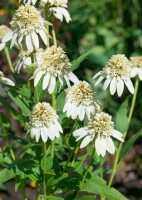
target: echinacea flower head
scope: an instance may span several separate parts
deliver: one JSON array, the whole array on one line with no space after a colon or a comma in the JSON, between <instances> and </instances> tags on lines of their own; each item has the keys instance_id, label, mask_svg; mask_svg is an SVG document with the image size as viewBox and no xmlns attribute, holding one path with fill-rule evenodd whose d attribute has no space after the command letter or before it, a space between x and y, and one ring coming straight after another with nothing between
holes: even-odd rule
<instances>
[{"instance_id":1,"label":"echinacea flower head","mask_svg":"<svg viewBox=\"0 0 142 200\"><path fill-rule=\"evenodd\" d=\"M125 84L130 92L130 93L134 94L134 88L130 78L131 72L130 63L129 61L124 54L116 54L118 55L113 55L108 62L103 70L99 72L93 77L94 79L99 76L100 76L95 85L99 84L102 80L106 78L105 82L104 83L104 90L106 90L109 86L110 84L110 91L111 95L115 95L113 94L117 91L118 96L121 96L124 90L124 86Z\"/></svg>"},{"instance_id":2,"label":"echinacea flower head","mask_svg":"<svg viewBox=\"0 0 142 200\"><path fill-rule=\"evenodd\" d=\"M130 58L131 66L131 76L132 78L138 75L139 79L142 80L142 56L135 56L137 57L132 57Z\"/></svg>"},{"instance_id":3,"label":"echinacea flower head","mask_svg":"<svg viewBox=\"0 0 142 200\"><path fill-rule=\"evenodd\" d=\"M73 134L77 139L76 141L82 140L80 147L80 148L84 148L86 146L92 141L94 141L94 143L96 151L97 154L102 156L103 158L105 155L107 150L110 154L114 154L115 152L115 148L114 143L111 137L113 137L123 142L124 141L122 137L124 135L118 131L114 129L114 123L111 116L103 112L99 112L101 113L97 113L88 123L86 127L75 130Z\"/></svg>"},{"instance_id":4,"label":"echinacea flower head","mask_svg":"<svg viewBox=\"0 0 142 200\"><path fill-rule=\"evenodd\" d=\"M42 6L40 7L45 7L45 6L47 3L49 7L49 11L54 14L54 16L62 22L64 17L66 21L68 24L71 20L70 14L69 13L66 8L68 7L67 5L68 1L66 0L41 0L40 5Z\"/></svg>"},{"instance_id":5,"label":"echinacea flower head","mask_svg":"<svg viewBox=\"0 0 142 200\"><path fill-rule=\"evenodd\" d=\"M15 71L17 71L19 73L22 67L25 69L28 68L32 68L30 67L35 66L34 63L36 63L38 54L41 50L42 52L42 49L35 49L37 50L31 53L28 49L21 49L18 55L18 58L16 59L15 66Z\"/></svg>"},{"instance_id":6,"label":"echinacea flower head","mask_svg":"<svg viewBox=\"0 0 142 200\"><path fill-rule=\"evenodd\" d=\"M61 126L58 120L58 117L54 109L48 103L44 102L38 102L40 103L36 104L31 113L29 122L28 127L28 133L30 132L31 137L34 138L34 136L37 142L38 142L41 136L43 142L45 142L49 139L48 138L53 141L54 139L59 137L60 136L59 132L62 133L63 131Z\"/></svg>"},{"instance_id":7,"label":"echinacea flower head","mask_svg":"<svg viewBox=\"0 0 142 200\"><path fill-rule=\"evenodd\" d=\"M39 48L39 39L40 37L46 46L47 44L47 37L49 37L49 36L45 27L46 24L50 24L51 25L50 23L44 20L45 19L41 17L41 14L34 6L27 4L23 5L21 5L17 10L11 22L11 26L12 30L7 33L2 40L2 42L6 42L10 40L11 40L11 44L10 47L12 48L14 44L17 44L23 48L25 48L25 47L31 52L35 49Z\"/></svg>"},{"instance_id":8,"label":"echinacea flower head","mask_svg":"<svg viewBox=\"0 0 142 200\"><path fill-rule=\"evenodd\" d=\"M66 98L66 102L64 107L63 112L65 112L67 113L67 117L72 117L70 118L74 119L78 117L81 122L86 116L89 120L92 114L93 116L100 108L96 101L94 92L93 92L91 87L90 84L85 81L81 81L71 87L68 93Z\"/></svg>"},{"instance_id":9,"label":"echinacea flower head","mask_svg":"<svg viewBox=\"0 0 142 200\"><path fill-rule=\"evenodd\" d=\"M3 50L6 44L5 42L2 42L2 40L6 33L7 33L11 30L6 26L4 25L0 25L0 51Z\"/></svg>"},{"instance_id":10,"label":"echinacea flower head","mask_svg":"<svg viewBox=\"0 0 142 200\"><path fill-rule=\"evenodd\" d=\"M40 53L39 54L37 63L38 65L38 67L33 76L34 80L34 86L36 86L43 75L43 79L42 88L44 91L47 87L49 93L52 94L55 88L56 84L56 79L57 77L59 81L61 86L63 86L63 80L64 78L69 88L70 86L70 81L72 81L74 83L78 82L78 78L71 72L71 63L70 63L68 58L65 53L62 49L61 47L57 47L53 46L46 49L46 50Z\"/></svg>"}]
</instances>

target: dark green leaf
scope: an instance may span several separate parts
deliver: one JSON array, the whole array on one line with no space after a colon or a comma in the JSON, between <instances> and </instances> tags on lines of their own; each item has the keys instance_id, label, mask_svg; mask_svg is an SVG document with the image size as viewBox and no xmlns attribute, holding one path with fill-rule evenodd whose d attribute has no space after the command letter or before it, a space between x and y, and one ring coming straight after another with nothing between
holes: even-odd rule
<instances>
[{"instance_id":1,"label":"dark green leaf","mask_svg":"<svg viewBox=\"0 0 142 200\"><path fill-rule=\"evenodd\" d=\"M81 63L85 60L90 53L90 51L82 55L73 61L72 62L72 68L71 66L72 70L73 71L79 67Z\"/></svg>"},{"instance_id":2,"label":"dark green leaf","mask_svg":"<svg viewBox=\"0 0 142 200\"><path fill-rule=\"evenodd\" d=\"M84 196L78 199L81 200L95 200L96 198L96 196L92 195L94 196Z\"/></svg>"},{"instance_id":3,"label":"dark green leaf","mask_svg":"<svg viewBox=\"0 0 142 200\"><path fill-rule=\"evenodd\" d=\"M23 102L21 98L16 95L12 94L9 90L8 94L9 96L21 110L24 116L29 116L30 112L30 110L27 105Z\"/></svg>"},{"instance_id":4,"label":"dark green leaf","mask_svg":"<svg viewBox=\"0 0 142 200\"><path fill-rule=\"evenodd\" d=\"M16 174L13 169L8 169L7 168L3 169L0 173L0 184L1 184L11 179L16 176Z\"/></svg>"},{"instance_id":5,"label":"dark green leaf","mask_svg":"<svg viewBox=\"0 0 142 200\"><path fill-rule=\"evenodd\" d=\"M63 198L59 197L51 196L47 196L47 199L50 200L65 200Z\"/></svg>"},{"instance_id":6,"label":"dark green leaf","mask_svg":"<svg viewBox=\"0 0 142 200\"><path fill-rule=\"evenodd\" d=\"M87 192L91 192L91 193L100 195L102 197L109 198L107 199L114 200L127 200L127 198L125 197L119 192L113 188L109 188L106 184L106 182L101 178L95 174L92 174L91 178L90 179L87 183L83 185L82 191Z\"/></svg>"},{"instance_id":7,"label":"dark green leaf","mask_svg":"<svg viewBox=\"0 0 142 200\"><path fill-rule=\"evenodd\" d=\"M51 156L45 156L47 155L43 156L42 160L41 161L41 167L45 174L46 172L47 174L48 170L52 169L53 163L53 159L52 161Z\"/></svg>"},{"instance_id":8,"label":"dark green leaf","mask_svg":"<svg viewBox=\"0 0 142 200\"><path fill-rule=\"evenodd\" d=\"M128 119L127 115L128 111L128 97L121 105L118 110L118 111L116 115L116 129L122 133L123 133L127 132L128 126Z\"/></svg>"},{"instance_id":9,"label":"dark green leaf","mask_svg":"<svg viewBox=\"0 0 142 200\"><path fill-rule=\"evenodd\" d=\"M139 137L142 137L142 129L140 130L132 136L130 138L124 145L121 152L119 159L119 161L118 161L119 163L126 154L132 147L133 145Z\"/></svg>"}]
</instances>

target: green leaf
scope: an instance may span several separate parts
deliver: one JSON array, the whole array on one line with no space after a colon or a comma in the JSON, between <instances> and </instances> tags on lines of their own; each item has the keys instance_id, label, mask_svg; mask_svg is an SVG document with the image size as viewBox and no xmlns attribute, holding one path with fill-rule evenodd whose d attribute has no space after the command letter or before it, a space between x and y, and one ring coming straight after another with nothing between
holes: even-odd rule
<instances>
[{"instance_id":1,"label":"green leaf","mask_svg":"<svg viewBox=\"0 0 142 200\"><path fill-rule=\"evenodd\" d=\"M42 160L41 161L41 167L44 172L45 173L46 173L51 169L53 165L53 160L52 162L51 156L45 156L47 155L43 156ZM45 162L45 163L44 164L44 162Z\"/></svg>"},{"instance_id":2,"label":"green leaf","mask_svg":"<svg viewBox=\"0 0 142 200\"><path fill-rule=\"evenodd\" d=\"M118 164L122 159L132 147L133 145L139 137L142 137L142 129L139 130L139 131L132 136L130 138L124 145L122 149L121 154L120 153Z\"/></svg>"},{"instance_id":3,"label":"green leaf","mask_svg":"<svg viewBox=\"0 0 142 200\"><path fill-rule=\"evenodd\" d=\"M8 169L7 168L3 169L0 173L0 184L1 184L11 179L16 176L16 173L12 170L14 169Z\"/></svg>"},{"instance_id":4,"label":"green leaf","mask_svg":"<svg viewBox=\"0 0 142 200\"><path fill-rule=\"evenodd\" d=\"M128 111L128 98L126 98L126 99L121 105L118 110L117 114L116 115L116 129L122 133L128 132L127 131L128 127L129 123L128 125L128 119L127 115Z\"/></svg>"},{"instance_id":5,"label":"green leaf","mask_svg":"<svg viewBox=\"0 0 142 200\"><path fill-rule=\"evenodd\" d=\"M8 94L9 96L21 110L24 116L29 116L30 112L30 110L27 106L22 100L21 98L20 100L20 97L16 95L12 94L9 90Z\"/></svg>"},{"instance_id":6,"label":"green leaf","mask_svg":"<svg viewBox=\"0 0 142 200\"><path fill-rule=\"evenodd\" d=\"M127 200L127 198L125 197L119 192L113 188L109 188L106 184L106 182L101 178L95 174L92 174L91 178L89 179L87 183L83 185L82 191L100 195L102 197L109 198L107 199L114 200Z\"/></svg>"},{"instance_id":7,"label":"green leaf","mask_svg":"<svg viewBox=\"0 0 142 200\"><path fill-rule=\"evenodd\" d=\"M72 68L71 66L72 70L73 71L79 67L80 65L87 57L91 52L90 51L82 55L73 61L72 62Z\"/></svg>"},{"instance_id":8,"label":"green leaf","mask_svg":"<svg viewBox=\"0 0 142 200\"><path fill-rule=\"evenodd\" d=\"M57 184L58 183L62 180L66 178L67 177L68 177L67 173L65 173L60 176L50 177L52 178L48 179L47 185L48 185L52 186Z\"/></svg>"}]
</instances>

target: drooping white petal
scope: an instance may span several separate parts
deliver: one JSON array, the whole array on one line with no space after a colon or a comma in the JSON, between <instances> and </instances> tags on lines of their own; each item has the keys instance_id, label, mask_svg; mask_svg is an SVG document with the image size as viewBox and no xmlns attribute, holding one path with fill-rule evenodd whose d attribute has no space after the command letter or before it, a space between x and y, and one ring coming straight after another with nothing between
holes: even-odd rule
<instances>
[{"instance_id":1,"label":"drooping white petal","mask_svg":"<svg viewBox=\"0 0 142 200\"><path fill-rule=\"evenodd\" d=\"M110 137L106 137L105 140L106 144L106 148L109 153L114 154L115 153L115 149L114 144L111 138Z\"/></svg>"},{"instance_id":2,"label":"drooping white petal","mask_svg":"<svg viewBox=\"0 0 142 200\"><path fill-rule=\"evenodd\" d=\"M95 75L93 78L94 79L101 75L102 75L103 72L101 71L96 74Z\"/></svg>"},{"instance_id":3,"label":"drooping white petal","mask_svg":"<svg viewBox=\"0 0 142 200\"><path fill-rule=\"evenodd\" d=\"M39 48L39 40L36 32L34 30L31 34L32 39L33 43L36 48Z\"/></svg>"},{"instance_id":4,"label":"drooping white petal","mask_svg":"<svg viewBox=\"0 0 142 200\"><path fill-rule=\"evenodd\" d=\"M10 43L10 47L11 49L14 45L16 41L18 34L19 33L15 33L12 38L11 45Z\"/></svg>"},{"instance_id":5,"label":"drooping white petal","mask_svg":"<svg viewBox=\"0 0 142 200\"><path fill-rule=\"evenodd\" d=\"M88 134L86 130L84 128L81 132L81 133L77 139L75 140L78 141L83 138Z\"/></svg>"},{"instance_id":6,"label":"drooping white petal","mask_svg":"<svg viewBox=\"0 0 142 200\"><path fill-rule=\"evenodd\" d=\"M114 129L111 135L115 138L119 140L120 141L124 142L123 135L123 134L118 131Z\"/></svg>"},{"instance_id":7,"label":"drooping white petal","mask_svg":"<svg viewBox=\"0 0 142 200\"><path fill-rule=\"evenodd\" d=\"M2 79L0 81L1 82L8 85L13 86L15 86L15 83L9 79L4 77L2 77Z\"/></svg>"},{"instance_id":8,"label":"drooping white petal","mask_svg":"<svg viewBox=\"0 0 142 200\"><path fill-rule=\"evenodd\" d=\"M32 43L31 36L29 33L27 36L26 34L26 45L27 49L31 52L33 51L33 47Z\"/></svg>"},{"instance_id":9,"label":"drooping white petal","mask_svg":"<svg viewBox=\"0 0 142 200\"><path fill-rule=\"evenodd\" d=\"M35 136L37 132L37 128L33 128L35 127L31 128L30 132L31 138L35 138L33 137Z\"/></svg>"},{"instance_id":10,"label":"drooping white petal","mask_svg":"<svg viewBox=\"0 0 142 200\"><path fill-rule=\"evenodd\" d=\"M40 137L41 132L40 128L36 128L35 139L36 137L36 142L38 142Z\"/></svg>"},{"instance_id":11,"label":"drooping white petal","mask_svg":"<svg viewBox=\"0 0 142 200\"><path fill-rule=\"evenodd\" d=\"M79 80L71 71L68 75L70 80L75 84L79 82Z\"/></svg>"},{"instance_id":12,"label":"drooping white petal","mask_svg":"<svg viewBox=\"0 0 142 200\"><path fill-rule=\"evenodd\" d=\"M47 44L47 38L46 33L42 30L38 29L38 32L40 36L42 39L42 40L46 46Z\"/></svg>"},{"instance_id":13,"label":"drooping white petal","mask_svg":"<svg viewBox=\"0 0 142 200\"><path fill-rule=\"evenodd\" d=\"M13 31L10 30L10 31L6 33L2 40L2 43L5 43L9 41L9 39L10 41L13 36Z\"/></svg>"},{"instance_id":14,"label":"drooping white petal","mask_svg":"<svg viewBox=\"0 0 142 200\"><path fill-rule=\"evenodd\" d=\"M47 87L50 81L50 74L48 73L45 75L44 76L42 85L42 89L45 90Z\"/></svg>"},{"instance_id":15,"label":"drooping white petal","mask_svg":"<svg viewBox=\"0 0 142 200\"><path fill-rule=\"evenodd\" d=\"M84 118L85 114L85 110L83 106L81 104L79 107L80 111L79 109L79 119L81 122Z\"/></svg>"},{"instance_id":16,"label":"drooping white petal","mask_svg":"<svg viewBox=\"0 0 142 200\"><path fill-rule=\"evenodd\" d=\"M51 138L49 139L53 141L55 139L55 135L54 130L53 131L51 127L48 127L48 133L47 131L48 135L49 138Z\"/></svg>"},{"instance_id":17,"label":"drooping white petal","mask_svg":"<svg viewBox=\"0 0 142 200\"><path fill-rule=\"evenodd\" d=\"M70 103L71 102L67 101L64 106L63 111L64 112L65 112L69 109L67 108L70 107Z\"/></svg>"},{"instance_id":18,"label":"drooping white petal","mask_svg":"<svg viewBox=\"0 0 142 200\"><path fill-rule=\"evenodd\" d=\"M52 94L55 88L56 82L56 78L53 76L51 76L50 79L50 81L48 89L49 94Z\"/></svg>"},{"instance_id":19,"label":"drooping white petal","mask_svg":"<svg viewBox=\"0 0 142 200\"><path fill-rule=\"evenodd\" d=\"M108 87L112 79L110 78L108 79L106 79L104 83L103 89L106 90Z\"/></svg>"},{"instance_id":20,"label":"drooping white petal","mask_svg":"<svg viewBox=\"0 0 142 200\"><path fill-rule=\"evenodd\" d=\"M34 80L34 87L36 87L36 86L44 73L43 71L40 71L36 73Z\"/></svg>"},{"instance_id":21,"label":"drooping white petal","mask_svg":"<svg viewBox=\"0 0 142 200\"><path fill-rule=\"evenodd\" d=\"M124 81L127 87L130 92L130 93L134 94L134 88L132 83L130 79L128 78L126 79L124 79Z\"/></svg>"},{"instance_id":22,"label":"drooping white petal","mask_svg":"<svg viewBox=\"0 0 142 200\"><path fill-rule=\"evenodd\" d=\"M100 144L100 153L102 157L104 157L106 153L106 143L104 138L100 138L99 142Z\"/></svg>"},{"instance_id":23,"label":"drooping white petal","mask_svg":"<svg viewBox=\"0 0 142 200\"><path fill-rule=\"evenodd\" d=\"M124 88L124 83L122 79L120 77L119 80L117 82L117 93L119 97L122 95Z\"/></svg>"},{"instance_id":24,"label":"drooping white petal","mask_svg":"<svg viewBox=\"0 0 142 200\"><path fill-rule=\"evenodd\" d=\"M42 127L41 132L41 137L44 143L45 142L46 142L48 138L48 134L47 133L48 129L46 127Z\"/></svg>"},{"instance_id":25,"label":"drooping white petal","mask_svg":"<svg viewBox=\"0 0 142 200\"><path fill-rule=\"evenodd\" d=\"M67 75L64 75L64 78L66 82L68 87L71 87L69 79Z\"/></svg>"},{"instance_id":26,"label":"drooping white petal","mask_svg":"<svg viewBox=\"0 0 142 200\"><path fill-rule=\"evenodd\" d=\"M131 77L135 77L138 73L138 67L135 67L131 69Z\"/></svg>"},{"instance_id":27,"label":"drooping white petal","mask_svg":"<svg viewBox=\"0 0 142 200\"><path fill-rule=\"evenodd\" d=\"M100 76L98 80L96 81L95 86L99 84L105 77L104 76Z\"/></svg>"},{"instance_id":28,"label":"drooping white petal","mask_svg":"<svg viewBox=\"0 0 142 200\"><path fill-rule=\"evenodd\" d=\"M100 142L100 138L98 136L95 141L95 146L96 152L99 156L101 154L101 150L99 149L101 149Z\"/></svg>"},{"instance_id":29,"label":"drooping white petal","mask_svg":"<svg viewBox=\"0 0 142 200\"><path fill-rule=\"evenodd\" d=\"M116 91L117 86L117 82L116 78L113 78L110 84L110 91L111 95L115 95L114 94Z\"/></svg>"},{"instance_id":30,"label":"drooping white petal","mask_svg":"<svg viewBox=\"0 0 142 200\"><path fill-rule=\"evenodd\" d=\"M56 122L55 125L61 134L62 132L63 134L63 130L59 122Z\"/></svg>"},{"instance_id":31,"label":"drooping white petal","mask_svg":"<svg viewBox=\"0 0 142 200\"><path fill-rule=\"evenodd\" d=\"M87 135L82 141L80 147L80 148L84 148L86 146L90 143L90 140L91 142L93 138L89 135Z\"/></svg>"}]
</instances>

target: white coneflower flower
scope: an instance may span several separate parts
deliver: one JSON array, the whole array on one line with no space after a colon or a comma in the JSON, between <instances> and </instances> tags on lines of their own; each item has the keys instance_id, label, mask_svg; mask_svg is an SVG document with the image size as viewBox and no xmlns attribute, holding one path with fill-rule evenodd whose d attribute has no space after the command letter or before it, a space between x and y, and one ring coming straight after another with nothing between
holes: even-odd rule
<instances>
[{"instance_id":1,"label":"white coneflower flower","mask_svg":"<svg viewBox=\"0 0 142 200\"><path fill-rule=\"evenodd\" d=\"M66 102L64 107L63 112L67 112L67 117L72 117L70 118L74 119L78 117L81 122L85 117L86 116L89 120L92 114L93 116L97 110L98 111L99 110L99 106L96 101L95 98L95 96L92 90L90 85L85 81L80 81L80 82L71 87L70 91L68 93L66 98Z\"/></svg>"},{"instance_id":2,"label":"white coneflower flower","mask_svg":"<svg viewBox=\"0 0 142 200\"><path fill-rule=\"evenodd\" d=\"M2 42L2 40L6 33L7 33L11 30L7 27L8 26L2 25L0 27L0 51L3 50L6 44L5 42Z\"/></svg>"},{"instance_id":3,"label":"white coneflower flower","mask_svg":"<svg viewBox=\"0 0 142 200\"><path fill-rule=\"evenodd\" d=\"M66 8L68 7L67 5L68 1L66 0L41 0L41 4L40 2L41 7L43 7L47 4L49 4L49 11L54 14L56 18L57 18L61 21L63 21L63 18L65 18L65 19L68 24L70 20L71 22L71 18L69 13Z\"/></svg>"},{"instance_id":4,"label":"white coneflower flower","mask_svg":"<svg viewBox=\"0 0 142 200\"><path fill-rule=\"evenodd\" d=\"M30 116L30 120L28 126L28 133L30 132L32 138L36 137L35 138L38 143L40 137L40 135L44 143L45 142L46 142L49 137L50 140L54 140L54 139L59 137L60 136L59 132L63 132L62 128L59 122L58 121L58 117L55 111L50 105L50 104L44 102L42 103L38 102L40 103L36 104L32 111Z\"/></svg>"},{"instance_id":5,"label":"white coneflower flower","mask_svg":"<svg viewBox=\"0 0 142 200\"><path fill-rule=\"evenodd\" d=\"M19 0L19 3L30 4L35 5L37 1L38 0Z\"/></svg>"},{"instance_id":6,"label":"white coneflower flower","mask_svg":"<svg viewBox=\"0 0 142 200\"><path fill-rule=\"evenodd\" d=\"M42 89L45 90L48 86L48 91L50 94L54 91L56 83L56 78L58 78L61 86L63 86L63 80L64 78L67 84L69 88L70 87L70 83L69 80L73 82L74 83L78 82L78 78L71 72L71 63L70 63L68 58L65 53L62 49L61 47L57 47L53 46L49 48L39 54L37 64L38 62L38 67L33 76L34 80L34 86L36 86L43 75L43 80Z\"/></svg>"},{"instance_id":7,"label":"white coneflower flower","mask_svg":"<svg viewBox=\"0 0 142 200\"><path fill-rule=\"evenodd\" d=\"M124 54L116 54L118 55L113 55L110 59L106 65L106 66L103 70L96 74L93 78L100 76L95 85L99 84L105 77L106 79L104 85L104 90L106 90L110 84L110 92L113 96L117 89L117 92L118 96L121 96L123 92L124 88L124 84L126 85L129 91L133 94L134 94L134 88L130 78L131 69L130 67L130 63L129 61Z\"/></svg>"},{"instance_id":8,"label":"white coneflower flower","mask_svg":"<svg viewBox=\"0 0 142 200\"><path fill-rule=\"evenodd\" d=\"M49 37L49 36L45 27L46 24L50 24L50 23L44 20L41 16L40 12L33 6L26 4L25 5L21 5L16 12L11 22L11 24L12 30L7 33L2 40L2 42L6 42L10 40L11 40L11 47L10 45L11 49L16 42L20 47L22 45L23 48L27 47L27 49L31 52L35 49L39 48L39 35L40 37L47 46L47 37Z\"/></svg>"},{"instance_id":9,"label":"white coneflower flower","mask_svg":"<svg viewBox=\"0 0 142 200\"><path fill-rule=\"evenodd\" d=\"M78 138L77 139L76 141L82 140L80 139L84 138L83 139L81 143L80 148L83 148L89 144L92 140L95 141L95 146L97 154L102 156L103 157L104 157L106 153L106 149L109 153L114 154L115 152L115 147L112 139L111 136L123 142L124 140L122 139L123 135L118 131L114 129L114 124L112 121L112 117L109 115L103 112L99 113L97 113L88 123L86 127L78 129L79 130L74 131L73 135Z\"/></svg>"},{"instance_id":10,"label":"white coneflower flower","mask_svg":"<svg viewBox=\"0 0 142 200\"><path fill-rule=\"evenodd\" d=\"M18 53L18 57L15 63L15 71L17 71L19 73L22 67L25 69L33 66L34 63L34 67L35 66L34 62L35 64L37 60L38 53L42 51L42 49L35 49L37 50L31 53L31 51L30 53L28 49L23 49L25 50L20 50L19 55Z\"/></svg>"},{"instance_id":11,"label":"white coneflower flower","mask_svg":"<svg viewBox=\"0 0 142 200\"><path fill-rule=\"evenodd\" d=\"M132 78L138 75L139 79L142 80L142 56L138 56L136 57L132 57L130 58L131 66L131 76Z\"/></svg>"}]
</instances>

